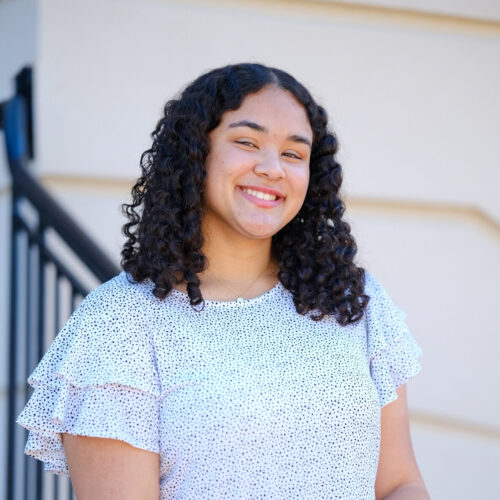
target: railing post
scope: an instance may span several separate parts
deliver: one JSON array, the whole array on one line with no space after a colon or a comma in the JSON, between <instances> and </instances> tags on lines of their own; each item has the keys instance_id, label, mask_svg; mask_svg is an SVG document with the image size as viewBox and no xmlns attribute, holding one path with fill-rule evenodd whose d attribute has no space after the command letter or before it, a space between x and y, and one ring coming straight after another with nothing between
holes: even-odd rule
<instances>
[{"instance_id":1,"label":"railing post","mask_svg":"<svg viewBox=\"0 0 500 500\"><path fill-rule=\"evenodd\" d=\"M38 224L37 232L39 237L38 273L38 308L37 343L37 359L41 359L44 353L45 324L46 318L45 310L46 306L46 260L44 252L46 236L46 223L41 217ZM38 461L36 469L36 500L41 500L42 496L44 479L43 476L43 463Z\"/></svg>"},{"instance_id":2,"label":"railing post","mask_svg":"<svg viewBox=\"0 0 500 500\"><path fill-rule=\"evenodd\" d=\"M17 255L17 237L18 229L16 219L17 206L19 194L13 185L11 196L11 228L10 265L11 269L10 276L10 310L9 343L8 378L9 382L8 403L8 420L7 424L8 430L7 463L7 484L6 499L14 499L15 458L15 430L17 375L17 337L18 323L16 303L18 295L18 285L19 281L17 275L18 268Z\"/></svg>"}]
</instances>

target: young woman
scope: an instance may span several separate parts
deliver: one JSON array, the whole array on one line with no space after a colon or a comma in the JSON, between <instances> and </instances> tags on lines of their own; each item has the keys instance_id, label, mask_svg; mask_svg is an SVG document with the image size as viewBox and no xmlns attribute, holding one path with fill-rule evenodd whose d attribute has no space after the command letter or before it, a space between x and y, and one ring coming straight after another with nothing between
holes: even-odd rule
<instances>
[{"instance_id":1,"label":"young woman","mask_svg":"<svg viewBox=\"0 0 500 500\"><path fill-rule=\"evenodd\" d=\"M169 101L153 134L153 146L141 157L142 174L132 190L133 202L124 206L129 221L124 227L123 272L89 294L72 316L28 381L36 390L17 422L31 430L25 452L45 462L48 471L70 474L78 499L374 499L428 499L410 441L405 382L418 372L421 350L404 323L404 314L394 304L375 278L354 263L356 244L344 219L344 205L339 196L343 172L336 160L337 140L327 127L327 113L301 84L284 71L255 64L237 64L209 71L190 84L177 99Z\"/></svg>"}]
</instances>

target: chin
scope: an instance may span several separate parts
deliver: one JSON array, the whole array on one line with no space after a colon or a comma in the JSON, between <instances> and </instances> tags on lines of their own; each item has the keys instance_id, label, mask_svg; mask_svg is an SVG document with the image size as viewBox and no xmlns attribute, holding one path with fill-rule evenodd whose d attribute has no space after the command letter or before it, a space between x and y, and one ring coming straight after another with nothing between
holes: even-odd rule
<instances>
[{"instance_id":1,"label":"chin","mask_svg":"<svg viewBox=\"0 0 500 500\"><path fill-rule=\"evenodd\" d=\"M242 220L238 221L239 231L242 235L252 239L265 239L270 238L280 231L285 225L281 219L278 221L264 221L246 220Z\"/></svg>"},{"instance_id":2,"label":"chin","mask_svg":"<svg viewBox=\"0 0 500 500\"><path fill-rule=\"evenodd\" d=\"M251 239L266 239L271 238L277 233L278 233L281 228L279 227L275 227L267 229L254 230L247 228L242 233L247 237Z\"/></svg>"},{"instance_id":3,"label":"chin","mask_svg":"<svg viewBox=\"0 0 500 500\"><path fill-rule=\"evenodd\" d=\"M245 236L250 239L255 240L264 240L272 238L275 233L261 234L251 234L247 233Z\"/></svg>"},{"instance_id":4,"label":"chin","mask_svg":"<svg viewBox=\"0 0 500 500\"><path fill-rule=\"evenodd\" d=\"M239 228L240 234L252 239L264 239L272 237L279 229L273 226L272 227L266 226L257 226L250 224L241 224Z\"/></svg>"}]
</instances>

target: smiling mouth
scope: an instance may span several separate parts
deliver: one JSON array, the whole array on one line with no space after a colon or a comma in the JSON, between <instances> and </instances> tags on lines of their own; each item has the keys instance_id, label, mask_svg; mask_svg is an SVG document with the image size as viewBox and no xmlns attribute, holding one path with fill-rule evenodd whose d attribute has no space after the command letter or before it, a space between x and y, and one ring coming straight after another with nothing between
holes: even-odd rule
<instances>
[{"instance_id":1,"label":"smiling mouth","mask_svg":"<svg viewBox=\"0 0 500 500\"><path fill-rule=\"evenodd\" d=\"M283 202L286 197L282 195L277 191L273 189L267 188L262 188L267 191L263 191L247 186L237 186L238 190L244 198L261 208L271 208L275 207L279 205Z\"/></svg>"},{"instance_id":2,"label":"smiling mouth","mask_svg":"<svg viewBox=\"0 0 500 500\"><path fill-rule=\"evenodd\" d=\"M257 198L264 200L270 201L274 201L279 198L279 197L273 194L263 192L248 188L245 188L241 187L240 189L244 192L245 192Z\"/></svg>"}]
</instances>

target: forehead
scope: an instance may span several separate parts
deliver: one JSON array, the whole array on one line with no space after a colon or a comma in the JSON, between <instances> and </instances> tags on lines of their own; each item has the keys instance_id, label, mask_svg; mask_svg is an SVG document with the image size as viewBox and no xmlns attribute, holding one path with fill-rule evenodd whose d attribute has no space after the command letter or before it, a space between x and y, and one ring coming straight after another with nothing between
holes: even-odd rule
<instances>
[{"instance_id":1,"label":"forehead","mask_svg":"<svg viewBox=\"0 0 500 500\"><path fill-rule=\"evenodd\" d=\"M274 87L266 87L259 92L246 96L243 100L241 106L235 110L225 112L219 125L223 128L227 128L232 122L243 119L250 120L266 127L271 131L276 130L285 130L289 133L302 133L312 139L312 131L307 114L304 108L290 92L280 88Z\"/></svg>"}]
</instances>

